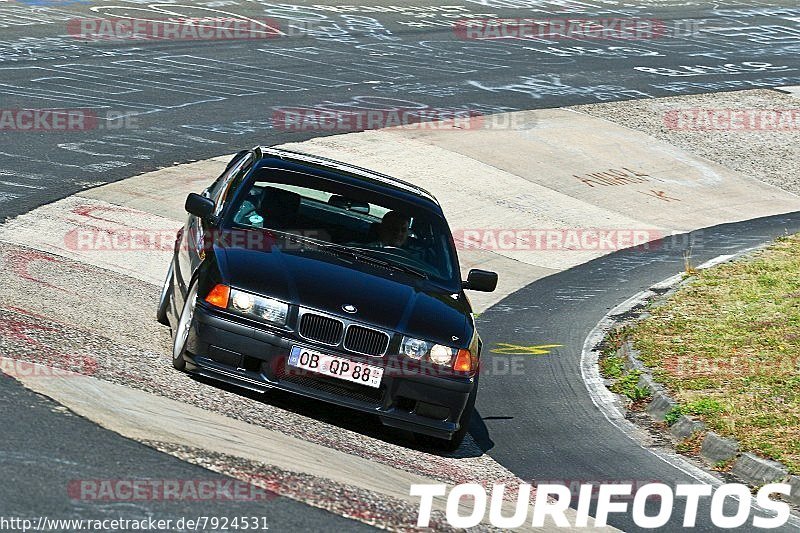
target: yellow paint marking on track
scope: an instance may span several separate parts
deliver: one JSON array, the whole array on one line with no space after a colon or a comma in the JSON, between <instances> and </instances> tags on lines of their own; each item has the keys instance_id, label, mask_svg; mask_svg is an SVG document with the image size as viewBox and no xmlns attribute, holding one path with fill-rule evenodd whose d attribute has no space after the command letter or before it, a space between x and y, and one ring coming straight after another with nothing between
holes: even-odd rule
<instances>
[{"instance_id":1,"label":"yellow paint marking on track","mask_svg":"<svg viewBox=\"0 0 800 533\"><path fill-rule=\"evenodd\" d=\"M497 343L496 347L491 350L491 353L510 355L545 355L550 353L550 349L563 346L559 344L551 344L531 346L524 346L505 343Z\"/></svg>"}]
</instances>

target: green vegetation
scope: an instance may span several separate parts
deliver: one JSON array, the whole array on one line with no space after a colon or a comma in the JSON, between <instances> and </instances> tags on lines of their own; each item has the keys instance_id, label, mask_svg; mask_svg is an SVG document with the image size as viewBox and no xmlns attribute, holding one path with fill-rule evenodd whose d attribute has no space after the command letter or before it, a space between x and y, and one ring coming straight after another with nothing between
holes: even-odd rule
<instances>
[{"instance_id":1,"label":"green vegetation","mask_svg":"<svg viewBox=\"0 0 800 533\"><path fill-rule=\"evenodd\" d=\"M726 472L730 471L736 459L734 458L727 460L723 461L719 461L715 463L713 469L722 472Z\"/></svg>"},{"instance_id":2,"label":"green vegetation","mask_svg":"<svg viewBox=\"0 0 800 533\"><path fill-rule=\"evenodd\" d=\"M627 371L623 361L618 355L607 355L599 360L601 374L605 377L614 381L610 388L614 392L628 397L632 402L637 403L642 402L651 396L651 391L646 387L638 387L638 383L641 371L637 370Z\"/></svg>"},{"instance_id":3,"label":"green vegetation","mask_svg":"<svg viewBox=\"0 0 800 533\"><path fill-rule=\"evenodd\" d=\"M618 379L625 373L625 367L622 359L615 355L613 355L600 359L600 369L603 376L610 379Z\"/></svg>"},{"instance_id":4,"label":"green vegetation","mask_svg":"<svg viewBox=\"0 0 800 533\"><path fill-rule=\"evenodd\" d=\"M778 238L770 247L741 260L700 271L668 301L650 309L650 316L633 326L626 334L641 353L641 360L652 369L654 378L665 386L680 405L666 416L668 423L674 423L681 414L690 414L702 420L715 432L738 439L742 448L782 462L795 474L800 474L800 235Z\"/></svg>"},{"instance_id":5,"label":"green vegetation","mask_svg":"<svg viewBox=\"0 0 800 533\"><path fill-rule=\"evenodd\" d=\"M679 405L674 407L670 411L666 413L665 417L665 421L669 427L670 426L674 425L683 414L681 407Z\"/></svg>"},{"instance_id":6,"label":"green vegetation","mask_svg":"<svg viewBox=\"0 0 800 533\"><path fill-rule=\"evenodd\" d=\"M703 398L701 397L684 404L678 404L665 415L665 421L670 426L674 424L683 415L712 415L725 411L719 401L709 398Z\"/></svg>"},{"instance_id":7,"label":"green vegetation","mask_svg":"<svg viewBox=\"0 0 800 533\"><path fill-rule=\"evenodd\" d=\"M639 402L651 397L651 391L645 387L639 387L637 384L642 371L634 370L626 373L611 386L612 391L625 396L634 402Z\"/></svg>"}]
</instances>

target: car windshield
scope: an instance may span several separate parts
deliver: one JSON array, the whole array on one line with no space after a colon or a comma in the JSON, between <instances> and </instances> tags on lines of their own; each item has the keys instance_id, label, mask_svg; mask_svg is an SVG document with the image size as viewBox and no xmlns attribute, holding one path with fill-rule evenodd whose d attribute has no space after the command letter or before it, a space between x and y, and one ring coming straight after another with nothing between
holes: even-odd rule
<instances>
[{"instance_id":1,"label":"car windshield","mask_svg":"<svg viewBox=\"0 0 800 533\"><path fill-rule=\"evenodd\" d=\"M311 240L367 261L377 261L423 277L450 284L460 278L451 235L442 216L407 201L365 189L307 174L274 169L259 169L238 194L226 217L237 228L270 229L292 234L302 239Z\"/></svg>"}]
</instances>

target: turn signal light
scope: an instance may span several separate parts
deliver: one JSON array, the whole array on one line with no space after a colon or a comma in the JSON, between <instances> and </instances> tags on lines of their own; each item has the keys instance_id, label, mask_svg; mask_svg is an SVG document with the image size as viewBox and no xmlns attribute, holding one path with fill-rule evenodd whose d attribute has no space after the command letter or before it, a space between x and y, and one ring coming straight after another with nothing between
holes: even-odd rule
<instances>
[{"instance_id":1,"label":"turn signal light","mask_svg":"<svg viewBox=\"0 0 800 533\"><path fill-rule=\"evenodd\" d=\"M230 294L230 287L222 284L217 284L208 294L205 299L206 302L214 306L225 309L228 305Z\"/></svg>"},{"instance_id":2,"label":"turn signal light","mask_svg":"<svg viewBox=\"0 0 800 533\"><path fill-rule=\"evenodd\" d=\"M453 364L453 370L460 372L470 372L472 369L472 356L469 350L463 349L459 349Z\"/></svg>"}]
</instances>

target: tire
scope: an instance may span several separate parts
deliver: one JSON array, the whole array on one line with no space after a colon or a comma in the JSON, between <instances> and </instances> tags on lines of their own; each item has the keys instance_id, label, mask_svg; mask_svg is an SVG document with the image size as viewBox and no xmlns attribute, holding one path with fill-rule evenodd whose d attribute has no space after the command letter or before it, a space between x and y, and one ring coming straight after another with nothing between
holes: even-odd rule
<instances>
[{"instance_id":1,"label":"tire","mask_svg":"<svg viewBox=\"0 0 800 533\"><path fill-rule=\"evenodd\" d=\"M440 448L446 451L453 452L458 449L469 430L469 425L474 409L478 387L478 377L476 373L474 386L469 396L464 410L459 420L459 430L453 434L451 438L446 440L440 439Z\"/></svg>"},{"instance_id":2,"label":"tire","mask_svg":"<svg viewBox=\"0 0 800 533\"><path fill-rule=\"evenodd\" d=\"M190 288L188 293L177 325L173 331L173 344L172 363L174 368L181 371L185 370L186 364L184 357L186 344L194 319L194 313L196 306L198 288L196 281Z\"/></svg>"},{"instance_id":3,"label":"tire","mask_svg":"<svg viewBox=\"0 0 800 533\"><path fill-rule=\"evenodd\" d=\"M163 325L170 326L168 315L168 311L173 291L173 277L174 271L173 262L170 262L167 275L161 290L156 316L157 321Z\"/></svg>"}]
</instances>

